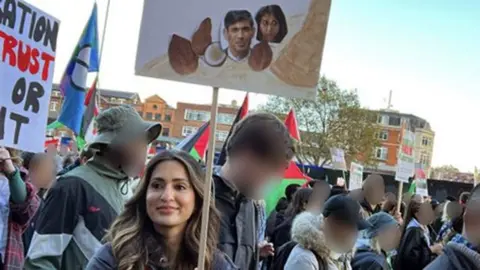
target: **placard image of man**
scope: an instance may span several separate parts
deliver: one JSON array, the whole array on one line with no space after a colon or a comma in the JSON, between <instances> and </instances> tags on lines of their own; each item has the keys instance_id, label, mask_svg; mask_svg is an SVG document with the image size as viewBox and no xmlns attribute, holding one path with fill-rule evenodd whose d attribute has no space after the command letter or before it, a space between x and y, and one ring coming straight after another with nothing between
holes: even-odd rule
<instances>
[{"instance_id":1,"label":"placard image of man","mask_svg":"<svg viewBox=\"0 0 480 270\"><path fill-rule=\"evenodd\" d=\"M254 21L252 16L250 12L246 10L230 10L226 15L224 19L224 28L223 32L224 36L228 43L227 53L230 58L235 61L240 61L244 59L249 55L251 46L251 42L253 37L255 33Z\"/></svg>"}]
</instances>

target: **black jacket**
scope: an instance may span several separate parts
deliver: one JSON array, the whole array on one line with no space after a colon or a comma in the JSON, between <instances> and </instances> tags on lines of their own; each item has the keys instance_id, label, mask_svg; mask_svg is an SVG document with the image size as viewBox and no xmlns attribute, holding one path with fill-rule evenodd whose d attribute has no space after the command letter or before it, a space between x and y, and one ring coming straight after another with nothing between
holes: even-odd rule
<instances>
[{"instance_id":1,"label":"black jacket","mask_svg":"<svg viewBox=\"0 0 480 270\"><path fill-rule=\"evenodd\" d=\"M236 266L243 270L254 270L258 269L258 265L259 259L257 231L258 217L256 206L252 200L239 193L233 186L220 176L215 175L213 176L215 192L215 202L220 214L220 233L218 246L219 250L232 259Z\"/></svg>"},{"instance_id":2,"label":"black jacket","mask_svg":"<svg viewBox=\"0 0 480 270\"><path fill-rule=\"evenodd\" d=\"M280 224L276 226L272 238L275 250L276 249L280 247L286 243L292 240L291 237L291 230L294 217L287 217L280 220L278 220Z\"/></svg>"},{"instance_id":3,"label":"black jacket","mask_svg":"<svg viewBox=\"0 0 480 270\"><path fill-rule=\"evenodd\" d=\"M444 253L438 257L430 264L424 270L435 270L439 269L446 270L476 270L480 269L480 254L470 249L464 245L456 243L451 242L446 245L444 249Z\"/></svg>"},{"instance_id":4,"label":"black jacket","mask_svg":"<svg viewBox=\"0 0 480 270\"><path fill-rule=\"evenodd\" d=\"M363 247L357 249L354 256L351 261L352 270L386 270L390 269L387 262L385 254L380 254L368 247Z\"/></svg>"},{"instance_id":5,"label":"black jacket","mask_svg":"<svg viewBox=\"0 0 480 270\"><path fill-rule=\"evenodd\" d=\"M421 228L417 227L409 227L406 231L402 238L398 251L395 263L395 269L400 270L422 270L434 259L435 255L431 252L430 248Z\"/></svg>"},{"instance_id":6,"label":"black jacket","mask_svg":"<svg viewBox=\"0 0 480 270\"><path fill-rule=\"evenodd\" d=\"M368 218L370 216L381 211L382 209L381 205L376 205L373 209L366 199L365 198L364 200L360 202L361 208L362 206L363 214L364 218Z\"/></svg>"}]
</instances>

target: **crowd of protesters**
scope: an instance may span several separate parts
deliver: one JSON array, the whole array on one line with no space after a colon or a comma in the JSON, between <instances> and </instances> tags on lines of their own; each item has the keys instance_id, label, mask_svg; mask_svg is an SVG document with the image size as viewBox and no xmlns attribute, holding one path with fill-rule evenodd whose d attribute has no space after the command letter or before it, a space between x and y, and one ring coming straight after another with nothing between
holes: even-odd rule
<instances>
[{"instance_id":1,"label":"crowd of protesters","mask_svg":"<svg viewBox=\"0 0 480 270\"><path fill-rule=\"evenodd\" d=\"M205 200L204 167L187 153L175 150L165 150L153 157L145 167L147 147L161 132L161 124L145 122L130 106L119 106L102 111L96 119L98 134L78 156L61 158L54 147L49 147L45 153L20 153L0 146L1 222L0 253L2 257L0 269L125 270L149 269L153 270L196 269L199 252L203 204L208 204L210 210L205 257L205 269L286 270L355 270L480 269L480 187L442 203L414 194L404 194L400 206L394 193L386 193L383 178L379 175L371 175L364 180L362 189L349 191L343 186L330 186L325 180L312 180L308 186L290 185L271 213L266 213L264 199L269 186L279 180L295 154L294 143L283 123L274 115L263 113L251 114L236 124L226 145L227 161L213 176L213 195L210 201ZM143 175L133 193L130 184L138 175Z\"/></svg>"}]
</instances>

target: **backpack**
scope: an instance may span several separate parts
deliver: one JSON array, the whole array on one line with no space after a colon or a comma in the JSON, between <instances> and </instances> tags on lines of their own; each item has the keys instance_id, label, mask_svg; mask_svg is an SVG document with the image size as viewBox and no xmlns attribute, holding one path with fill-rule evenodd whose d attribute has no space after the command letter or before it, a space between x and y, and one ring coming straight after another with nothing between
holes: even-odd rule
<instances>
[{"instance_id":1,"label":"backpack","mask_svg":"<svg viewBox=\"0 0 480 270\"><path fill-rule=\"evenodd\" d=\"M276 253L275 251L275 255L272 263L269 269L270 270L283 270L292 250L297 244L297 242L293 241L289 241L280 247ZM328 265L326 261L318 255L315 251L311 250L310 250L315 256L317 260L319 267L320 270L324 269L324 270L328 269Z\"/></svg>"}]
</instances>

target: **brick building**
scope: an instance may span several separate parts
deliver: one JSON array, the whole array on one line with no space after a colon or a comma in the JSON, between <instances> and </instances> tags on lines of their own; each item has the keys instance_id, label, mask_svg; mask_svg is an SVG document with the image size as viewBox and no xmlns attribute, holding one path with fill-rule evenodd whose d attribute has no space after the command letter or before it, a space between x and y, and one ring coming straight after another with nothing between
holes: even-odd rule
<instances>
[{"instance_id":1,"label":"brick building","mask_svg":"<svg viewBox=\"0 0 480 270\"><path fill-rule=\"evenodd\" d=\"M401 133L402 123L409 123L415 134L415 143L414 148L415 162L421 164L426 172L430 170L433 154L433 150L435 133L427 121L417 116L409 114L405 114L390 110L383 110L378 112L377 124L382 128L377 135L382 145L375 150L375 157L378 161L378 169L386 171L395 171L399 149L401 141Z\"/></svg>"},{"instance_id":2,"label":"brick building","mask_svg":"<svg viewBox=\"0 0 480 270\"><path fill-rule=\"evenodd\" d=\"M173 131L170 136L177 138L183 138L197 131L198 128L206 121L210 120L210 115L211 105L185 103L179 102L175 111ZM219 105L218 109L216 139L216 148L221 147L225 141L227 137L238 110L239 108L236 102L232 101L231 105Z\"/></svg>"},{"instance_id":3,"label":"brick building","mask_svg":"<svg viewBox=\"0 0 480 270\"><path fill-rule=\"evenodd\" d=\"M177 103L177 108L172 107L163 99L159 95L154 95L147 98L142 102L138 93L130 92L99 89L98 93L100 98L98 100L100 109L104 110L113 106L117 106L123 104L128 104L134 107L141 116L148 121L159 122L163 125L163 130L157 141L162 144L168 144L173 145L177 143L187 136L193 133L206 121L210 120L210 113L211 105L206 105L186 103L181 102ZM216 136L217 148L221 147L226 139L237 112L239 108L233 100L231 105L219 105L217 120L217 129ZM62 97L57 84L53 86L49 111L49 124L57 119L61 109ZM73 136L70 130L64 128L50 132L49 136Z\"/></svg>"}]
</instances>

